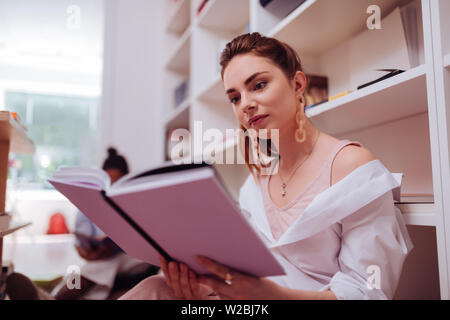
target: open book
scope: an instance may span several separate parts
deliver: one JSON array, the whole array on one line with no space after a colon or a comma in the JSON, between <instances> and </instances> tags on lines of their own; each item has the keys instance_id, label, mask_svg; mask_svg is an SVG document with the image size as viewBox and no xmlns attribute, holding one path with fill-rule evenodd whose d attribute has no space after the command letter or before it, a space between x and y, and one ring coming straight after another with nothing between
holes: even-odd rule
<instances>
[{"instance_id":1,"label":"open book","mask_svg":"<svg viewBox=\"0 0 450 320\"><path fill-rule=\"evenodd\" d=\"M189 164L175 165L166 163L161 167L142 172L128 174L111 185L109 177L104 171L97 169L75 168L60 168L48 181L130 256L154 265L159 265L158 252L167 259L185 263L198 274L210 273L195 261L195 255L203 255L242 272L259 277L285 274L284 270L241 213L239 207L232 199L220 179L214 167L206 164Z\"/></svg>"}]
</instances>

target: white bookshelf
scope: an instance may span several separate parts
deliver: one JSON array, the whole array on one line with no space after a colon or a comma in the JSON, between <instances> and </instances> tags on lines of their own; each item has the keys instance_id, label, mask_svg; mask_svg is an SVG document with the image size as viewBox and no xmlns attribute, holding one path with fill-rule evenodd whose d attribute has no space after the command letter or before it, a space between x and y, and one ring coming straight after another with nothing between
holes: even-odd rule
<instances>
[{"instance_id":1,"label":"white bookshelf","mask_svg":"<svg viewBox=\"0 0 450 320\"><path fill-rule=\"evenodd\" d=\"M315 125L332 135L338 135L346 132L358 130L384 123L401 119L411 116L427 112L426 69L424 65L415 68L393 77L353 92L335 100L330 101L308 110L306 112L309 118L311 118Z\"/></svg>"},{"instance_id":2,"label":"white bookshelf","mask_svg":"<svg viewBox=\"0 0 450 320\"><path fill-rule=\"evenodd\" d=\"M433 177L435 193L437 215L436 234L439 258L439 272L441 287L441 293L444 298L449 299L450 293L450 269L449 265L450 253L450 222L448 218L450 211L450 123L450 77L448 67L448 55L450 52L450 40L447 33L450 29L450 2L445 0L425 1L429 8L429 19L430 23L427 27L428 35L425 39L427 47L433 55L433 64L434 70L433 79L428 80L427 87L435 91L435 96L433 96L429 105L430 115L430 135L432 146L431 151L433 158Z\"/></svg>"},{"instance_id":3,"label":"white bookshelf","mask_svg":"<svg viewBox=\"0 0 450 320\"><path fill-rule=\"evenodd\" d=\"M168 18L164 30L164 47L167 54L163 57L164 61L164 70L162 99L163 103L162 108L162 114L164 118L163 130L161 134L164 138L164 159L167 159L167 149L166 139L168 139L168 133L174 129L180 128L189 129L190 115L190 110L192 103L190 89L186 92L186 98L177 106L175 100L175 89L185 81L190 81L191 75L191 45L192 39L191 8L191 0L170 0L164 2L165 9L165 14Z\"/></svg>"},{"instance_id":4,"label":"white bookshelf","mask_svg":"<svg viewBox=\"0 0 450 320\"><path fill-rule=\"evenodd\" d=\"M166 31L177 34L182 33L188 27L190 23L190 19L189 4L190 0L179 0L173 3L171 7L167 9L169 12L169 19L167 20Z\"/></svg>"},{"instance_id":5,"label":"white bookshelf","mask_svg":"<svg viewBox=\"0 0 450 320\"><path fill-rule=\"evenodd\" d=\"M191 103L191 102L190 98L187 98L178 106L172 111L166 119L165 123L167 128L175 128L182 127L189 122L189 110Z\"/></svg>"},{"instance_id":6,"label":"white bookshelf","mask_svg":"<svg viewBox=\"0 0 450 320\"><path fill-rule=\"evenodd\" d=\"M381 12L390 12L396 5L399 1L393 0L380 1L362 0L346 0L345 7L338 1L316 0L308 0L294 11L288 16L273 26L266 34L287 42L304 54L320 54L327 51L353 36L365 28L367 16L360 13L365 13L368 6L375 3L380 6ZM298 30L309 30L304 34L298 37ZM321 23L319 28L311 28L312 25L317 25L318 21ZM265 28L261 26L261 30L264 32Z\"/></svg>"},{"instance_id":7,"label":"white bookshelf","mask_svg":"<svg viewBox=\"0 0 450 320\"><path fill-rule=\"evenodd\" d=\"M401 210L406 223L409 225L422 226L431 226L436 227L436 217L434 205L433 203L420 203L418 204L395 204Z\"/></svg>"},{"instance_id":8,"label":"white bookshelf","mask_svg":"<svg viewBox=\"0 0 450 320\"><path fill-rule=\"evenodd\" d=\"M178 41L175 47L170 55L166 64L166 68L172 71L182 74L188 75L190 70L190 42L191 30L189 26Z\"/></svg>"},{"instance_id":9,"label":"white bookshelf","mask_svg":"<svg viewBox=\"0 0 450 320\"><path fill-rule=\"evenodd\" d=\"M365 36L368 5L379 5L383 20L399 5L409 4L410 0L348 0L344 1L308 0L284 18L275 17L262 8L258 0L210 0L198 16L197 9L202 0L179 0L170 12L166 33L171 43L166 65L168 74L164 96L173 96L173 84L190 78L190 99L176 109L166 105L161 106L166 112L166 128L178 125L192 129L194 121L202 121L204 128L238 128L232 109L225 95L218 65L219 48L223 43L246 31L246 27L286 42L298 51L306 73L327 76L329 96L348 90L353 92L339 98L309 109L307 114L316 126L325 132L341 139L347 138L359 141L370 150L393 172L405 172L403 193L433 194L435 203L399 204L414 243L436 253L430 266L436 265L437 269L413 266L417 261L426 265L418 256L406 261L408 279L402 279L402 283L414 283L408 287L401 285L398 290L436 297L424 284L428 279L437 279L438 296L443 299L450 299L450 222L446 217L450 216L450 128L450 39L447 34L450 29L450 0L419 0L421 22L419 33L419 65L399 65L405 72L359 90L355 87L362 83L364 74L369 74L368 80L376 79L374 70L391 67L394 56L400 52L393 39L404 31L388 33L378 56L364 51L375 49L362 46L355 51L355 43ZM222 165L221 172L230 185L235 196L249 171L245 166L231 166ZM237 147L233 142L223 145L224 152ZM430 278L426 274L439 274Z\"/></svg>"},{"instance_id":10,"label":"white bookshelf","mask_svg":"<svg viewBox=\"0 0 450 320\"><path fill-rule=\"evenodd\" d=\"M220 0L209 0L209 2L201 13L198 19L198 26L204 28L215 30L234 30L238 32L244 28L249 21L249 2L244 0L230 0L226 1Z\"/></svg>"},{"instance_id":11,"label":"white bookshelf","mask_svg":"<svg viewBox=\"0 0 450 320\"><path fill-rule=\"evenodd\" d=\"M448 68L450 67L450 54L448 54L444 56L444 65L447 69Z\"/></svg>"},{"instance_id":12,"label":"white bookshelf","mask_svg":"<svg viewBox=\"0 0 450 320\"><path fill-rule=\"evenodd\" d=\"M198 93L197 99L202 101L209 102L212 104L218 104L223 105L227 103L227 98L224 92L224 87L222 82L221 75L218 73L212 81L206 85L204 89L201 89L199 95Z\"/></svg>"}]
</instances>

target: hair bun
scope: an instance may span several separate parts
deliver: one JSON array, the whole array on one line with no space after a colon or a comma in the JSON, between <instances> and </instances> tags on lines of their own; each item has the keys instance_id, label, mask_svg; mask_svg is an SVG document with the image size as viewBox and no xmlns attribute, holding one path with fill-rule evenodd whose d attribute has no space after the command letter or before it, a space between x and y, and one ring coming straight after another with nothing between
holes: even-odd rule
<instances>
[{"instance_id":1,"label":"hair bun","mask_svg":"<svg viewBox=\"0 0 450 320\"><path fill-rule=\"evenodd\" d=\"M117 150L115 148L111 147L109 148L107 149L109 150L107 150L110 157L112 156L116 156L117 154Z\"/></svg>"}]
</instances>

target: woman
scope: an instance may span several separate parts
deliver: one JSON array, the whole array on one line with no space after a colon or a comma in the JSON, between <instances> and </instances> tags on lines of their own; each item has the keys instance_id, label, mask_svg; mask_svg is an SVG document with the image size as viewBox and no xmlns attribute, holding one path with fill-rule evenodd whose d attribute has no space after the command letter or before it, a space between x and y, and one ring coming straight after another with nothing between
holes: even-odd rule
<instances>
[{"instance_id":1,"label":"woman","mask_svg":"<svg viewBox=\"0 0 450 320\"><path fill-rule=\"evenodd\" d=\"M412 247L401 213L394 207L392 190L400 185L390 173L372 153L355 141L339 140L320 131L309 121L304 112L306 79L295 51L287 45L274 39L254 33L240 36L228 43L221 57L222 77L226 93L242 129L270 129L279 129L279 140L273 139L270 144L279 155L276 174L265 175L261 164L248 164L251 174L240 190L240 204L243 212L271 249L285 269L287 275L267 278L254 278L200 256L197 262L217 276L198 276L181 263L161 261L164 278L160 276L148 278L124 295L121 299L168 299L172 298L207 299L392 299L398 283L404 260ZM252 137L251 146L260 144L260 137ZM245 149L247 162L251 153Z\"/></svg>"}]
</instances>

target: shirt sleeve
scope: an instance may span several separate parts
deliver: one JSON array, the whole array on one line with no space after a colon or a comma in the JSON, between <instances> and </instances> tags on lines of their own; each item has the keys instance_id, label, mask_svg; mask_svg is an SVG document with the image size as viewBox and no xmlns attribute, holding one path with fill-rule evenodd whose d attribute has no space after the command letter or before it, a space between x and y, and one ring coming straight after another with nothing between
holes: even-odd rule
<instances>
[{"instance_id":1,"label":"shirt sleeve","mask_svg":"<svg viewBox=\"0 0 450 320\"><path fill-rule=\"evenodd\" d=\"M398 284L406 256L413 247L400 211L393 203L392 192L389 191L359 210L347 216L340 221L342 227L341 242L341 248L338 258L340 269L332 278L329 284L320 290L332 290L338 299L360 300L365 299L392 299Z\"/></svg>"},{"instance_id":2,"label":"shirt sleeve","mask_svg":"<svg viewBox=\"0 0 450 320\"><path fill-rule=\"evenodd\" d=\"M102 230L98 228L95 224L80 211L78 211L76 215L75 230L75 232L81 234L86 235L86 236L95 238L97 237L101 237L105 235ZM80 238L79 240L77 236L77 245L79 245Z\"/></svg>"},{"instance_id":3,"label":"shirt sleeve","mask_svg":"<svg viewBox=\"0 0 450 320\"><path fill-rule=\"evenodd\" d=\"M92 229L91 222L82 212L78 211L77 212L76 217L75 228L75 232L87 235L88 236L92 235Z\"/></svg>"}]
</instances>

